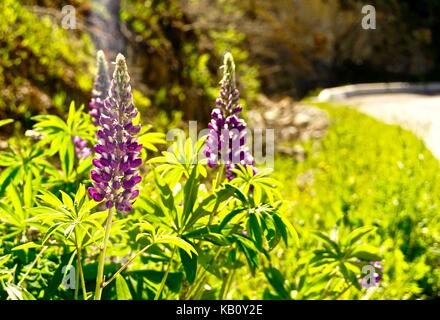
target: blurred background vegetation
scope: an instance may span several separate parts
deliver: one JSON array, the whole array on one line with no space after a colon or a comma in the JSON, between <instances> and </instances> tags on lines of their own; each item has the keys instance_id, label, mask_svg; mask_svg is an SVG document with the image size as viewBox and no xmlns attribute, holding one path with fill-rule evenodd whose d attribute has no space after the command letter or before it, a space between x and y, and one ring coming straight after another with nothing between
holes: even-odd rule
<instances>
[{"instance_id":1,"label":"blurred background vegetation","mask_svg":"<svg viewBox=\"0 0 440 320\"><path fill-rule=\"evenodd\" d=\"M21 0L3 0L0 5L0 116L18 119L28 128L30 116L43 112L64 112L69 100L88 103L94 70L94 55L97 49L104 49L111 60L119 50L127 56L134 83L137 105L145 115L163 125L172 117L178 122L180 118L204 120L209 113L218 79L218 66L225 51L231 50L237 62L242 95L251 106L255 104L257 95L261 93L271 96L290 96L298 100L317 88L349 83L376 81L409 80L421 81L438 79L440 47L439 40L440 2L433 0L412 1L382 0L368 1L377 8L377 30L363 30L360 25L364 1L324 0L301 1L287 0L268 1L262 0L124 0L120 1L98 0ZM61 8L68 4L76 8L77 30L61 29Z\"/></svg>"},{"instance_id":2,"label":"blurred background vegetation","mask_svg":"<svg viewBox=\"0 0 440 320\"><path fill-rule=\"evenodd\" d=\"M217 92L222 55L230 50L236 60L240 91L250 118L258 124L259 116L265 125L293 128L286 140L302 139L301 145L277 156L274 175L281 182L290 217L303 236L301 247L281 249L274 253L273 267L278 268L286 279L281 287L274 284L260 288L264 275L254 278L248 273L240 275L242 280L233 293L233 298L317 298L325 288L319 286L319 273L313 274L309 289L300 286L305 264L318 242L308 238L306 229L315 229L330 234L340 222L353 228L366 224L378 226L379 233L371 244L378 248L385 261L384 287L369 294L372 298L408 299L440 297L440 223L438 218L440 173L438 161L414 135L398 127L385 125L350 109L321 105L319 112L291 105L321 88L351 83L381 81L440 81L440 0L371 0L367 3L376 6L377 30L362 30L361 25L363 0L125 0L1 0L0 5L0 119L11 118L19 121L0 128L0 149L9 135L20 135L32 126L31 116L55 112L65 118L70 101L88 105L95 71L95 53L102 48L111 61L119 51L127 57L136 105L143 117L143 123L151 123L158 132L182 124L183 120L207 121ZM61 8L68 3L76 9L77 29L63 30ZM294 126L285 121L286 112L293 112ZM348 293L349 298L365 297L357 291ZM301 113L301 120L294 113Z\"/></svg>"}]
</instances>

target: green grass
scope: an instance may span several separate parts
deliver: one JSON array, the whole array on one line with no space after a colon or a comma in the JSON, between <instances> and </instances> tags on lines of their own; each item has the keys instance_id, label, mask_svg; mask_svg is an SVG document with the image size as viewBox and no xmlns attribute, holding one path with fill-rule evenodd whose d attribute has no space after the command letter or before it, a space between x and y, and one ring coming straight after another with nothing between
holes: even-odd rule
<instances>
[{"instance_id":1,"label":"green grass","mask_svg":"<svg viewBox=\"0 0 440 320\"><path fill-rule=\"evenodd\" d=\"M287 286L297 288L306 267L302 262L310 258L317 247L317 241L309 236L311 230L317 230L329 234L365 225L377 226L376 236L369 238L367 245L374 246L383 259L384 277L379 287L361 292L351 288L338 298L400 299L433 298L440 296L440 224L439 220L440 188L440 176L439 163L421 141L411 133L397 126L385 124L352 109L323 104L317 105L328 112L331 120L331 125L323 141L308 142L304 146L309 155L304 162L296 162L290 158L280 157L276 159L274 177L282 183L281 191L286 202L288 214L302 235L299 248L292 247L281 249L272 254L272 265L279 269L286 279ZM314 296L298 289L290 293L291 297L301 298ZM318 281L316 271L306 277L306 282ZM245 295L247 285L238 291ZM329 299L321 292L316 297ZM254 280L249 286L257 285L258 280Z\"/></svg>"}]
</instances>

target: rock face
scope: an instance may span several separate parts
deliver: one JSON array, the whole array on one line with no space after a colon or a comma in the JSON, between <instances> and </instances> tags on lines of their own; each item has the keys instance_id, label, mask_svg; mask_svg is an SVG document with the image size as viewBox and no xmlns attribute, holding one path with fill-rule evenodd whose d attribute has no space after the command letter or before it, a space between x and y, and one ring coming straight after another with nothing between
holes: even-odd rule
<instances>
[{"instance_id":1,"label":"rock face","mask_svg":"<svg viewBox=\"0 0 440 320\"><path fill-rule=\"evenodd\" d=\"M320 109L300 103L296 103L291 97L285 97L278 101L274 101L263 95L257 98L257 107L247 113L248 119L251 128L265 128L274 129L275 139L275 151L293 156L299 161L303 161L306 155L304 150L297 142L313 139L319 139L324 135L329 124L328 116L326 112Z\"/></svg>"}]
</instances>

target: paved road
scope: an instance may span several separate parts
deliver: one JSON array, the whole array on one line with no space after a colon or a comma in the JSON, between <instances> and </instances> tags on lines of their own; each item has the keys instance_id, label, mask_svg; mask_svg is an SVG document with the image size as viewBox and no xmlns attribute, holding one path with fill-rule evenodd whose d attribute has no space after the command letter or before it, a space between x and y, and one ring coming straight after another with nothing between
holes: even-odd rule
<instances>
[{"instance_id":1,"label":"paved road","mask_svg":"<svg viewBox=\"0 0 440 320\"><path fill-rule=\"evenodd\" d=\"M439 160L440 158L440 95L436 96L432 96L413 94L406 94L402 93L396 94L389 94L378 94L361 96L346 98L341 102L352 105L363 112L388 123L398 124L405 128L410 130L423 139L428 147Z\"/></svg>"}]
</instances>

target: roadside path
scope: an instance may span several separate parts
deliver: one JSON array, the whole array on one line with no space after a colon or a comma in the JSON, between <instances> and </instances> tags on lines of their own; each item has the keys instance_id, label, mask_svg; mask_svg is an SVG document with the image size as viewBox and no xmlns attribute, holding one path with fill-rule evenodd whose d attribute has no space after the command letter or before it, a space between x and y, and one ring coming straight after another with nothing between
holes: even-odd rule
<instances>
[{"instance_id":1,"label":"roadside path","mask_svg":"<svg viewBox=\"0 0 440 320\"><path fill-rule=\"evenodd\" d=\"M405 93L388 93L382 94L363 95L351 97L346 97L337 101L351 106L363 112L387 123L397 124L411 131L424 140L427 146L439 160L440 158L440 95L435 96Z\"/></svg>"}]
</instances>

